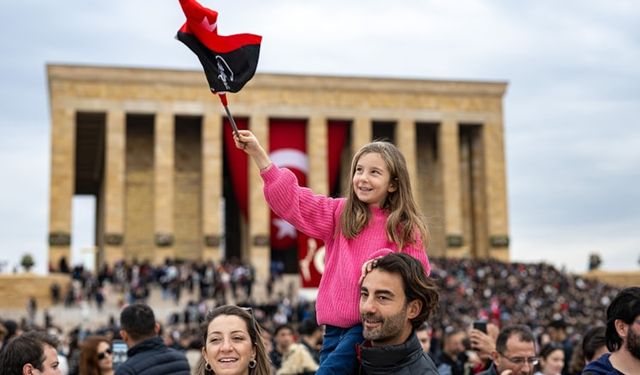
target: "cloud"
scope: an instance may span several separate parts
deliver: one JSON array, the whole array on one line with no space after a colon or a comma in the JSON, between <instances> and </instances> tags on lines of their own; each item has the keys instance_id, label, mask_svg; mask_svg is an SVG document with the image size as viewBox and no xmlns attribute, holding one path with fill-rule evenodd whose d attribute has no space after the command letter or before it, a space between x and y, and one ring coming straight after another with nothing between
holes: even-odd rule
<instances>
[{"instance_id":1,"label":"cloud","mask_svg":"<svg viewBox=\"0 0 640 375\"><path fill-rule=\"evenodd\" d=\"M601 250L605 268L637 267L639 236L637 229L640 219L640 129L637 125L640 112L640 3L632 0L551 1L515 2L476 0L449 1L439 0L308 1L304 3L286 0L213 3L203 0L204 6L218 7L220 33L250 32L264 35L258 72L274 72L445 79L504 80L510 82L504 102L511 247L513 259L542 259L578 270L586 268L587 253ZM4 133L0 141L0 196L5 197L0 214L0 260L29 249L46 259L49 169L49 108L45 66L47 62L85 64L201 69L196 57L173 37L185 19L177 2L151 2L138 0L44 2L29 0L3 3L0 20L5 31L0 37L3 58L0 62L0 127Z\"/></svg>"}]
</instances>

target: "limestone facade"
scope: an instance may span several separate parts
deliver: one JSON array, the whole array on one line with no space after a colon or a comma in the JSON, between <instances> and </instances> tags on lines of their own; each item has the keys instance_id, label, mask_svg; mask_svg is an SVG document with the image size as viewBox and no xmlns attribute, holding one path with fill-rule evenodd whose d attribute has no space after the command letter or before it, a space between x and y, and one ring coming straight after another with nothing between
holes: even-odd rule
<instances>
[{"instance_id":1,"label":"limestone facade","mask_svg":"<svg viewBox=\"0 0 640 375\"><path fill-rule=\"evenodd\" d=\"M220 260L224 232L221 211L224 177L222 130L224 112L216 97L209 92L203 72L193 71L62 65L48 65L48 74L52 129L52 143L49 236L50 262L55 267L63 256L69 259L71 238L71 202L74 194L94 194L97 198L96 243L99 261L113 262L120 259L147 258L159 264L166 257ZM306 118L309 161L308 185L317 193L328 194L327 151L327 121L347 119L351 124L341 169L341 187L350 182L348 172L352 154L364 144L380 136L389 136L404 154L409 167L414 193L430 226L431 235L430 254L465 257L493 257L507 261L509 257L509 234L502 103L507 84L503 82L474 82L273 74L257 74L240 93L229 96L233 116L247 118L251 129L268 150L269 118ZM241 232L242 256L256 267L259 279L267 279L269 267L269 212L262 195L260 177L252 164L249 171L249 216ZM88 154L77 145L91 141L85 136L76 140L77 128L85 126L82 114L101 114L105 119L94 137L104 137L104 148ZM92 178L94 188L81 189L81 182Z\"/></svg>"}]
</instances>

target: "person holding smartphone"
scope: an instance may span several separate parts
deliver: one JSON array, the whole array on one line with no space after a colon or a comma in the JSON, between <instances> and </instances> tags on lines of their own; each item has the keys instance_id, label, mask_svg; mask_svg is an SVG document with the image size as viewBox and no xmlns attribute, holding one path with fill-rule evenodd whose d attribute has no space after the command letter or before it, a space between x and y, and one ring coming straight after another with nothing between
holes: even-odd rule
<instances>
[{"instance_id":1,"label":"person holding smartphone","mask_svg":"<svg viewBox=\"0 0 640 375\"><path fill-rule=\"evenodd\" d=\"M496 343L496 339L499 333L499 329L495 324L480 320L481 321L475 321L469 335L472 350L477 354L480 360L480 363L475 365L472 371L475 373L486 370L491 366L492 359L491 354L495 349Z\"/></svg>"}]
</instances>

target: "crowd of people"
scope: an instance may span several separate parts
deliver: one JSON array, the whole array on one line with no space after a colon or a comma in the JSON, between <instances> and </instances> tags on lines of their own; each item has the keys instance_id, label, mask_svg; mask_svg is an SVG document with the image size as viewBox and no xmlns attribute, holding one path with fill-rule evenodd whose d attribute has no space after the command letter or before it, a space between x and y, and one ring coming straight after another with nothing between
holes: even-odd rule
<instances>
[{"instance_id":1,"label":"crowd of people","mask_svg":"<svg viewBox=\"0 0 640 375\"><path fill-rule=\"evenodd\" d=\"M63 257L58 266L49 271L71 274L71 281L64 296L61 295L63 286L54 283L51 288L51 297L54 303L64 302L65 306L74 306L84 301L95 303L100 308L106 299L104 286L107 281L113 290L121 293L122 303L145 302L149 296L151 287L160 286L164 299L172 299L177 305L183 293L193 294L194 290L198 292L197 300L213 299L222 304L227 303L227 292L231 293L236 300L241 293L247 299L252 299L255 271L252 265L233 259L216 264L212 262L200 262L166 259L162 265L155 266L149 260L128 262L120 261L112 265L104 264L96 273L90 272L80 265L70 268L66 265L66 261ZM281 274L273 272L268 284L268 289Z\"/></svg>"},{"instance_id":2,"label":"crowd of people","mask_svg":"<svg viewBox=\"0 0 640 375\"><path fill-rule=\"evenodd\" d=\"M569 273L544 263L507 263L489 259L474 260L468 259L431 258L433 268L431 275L439 285L441 292L440 317L433 322L436 331L451 327L464 329L478 319L497 322L506 321L528 325L539 334L553 321L564 320L567 325L569 336L585 331L604 319L605 308L619 289L598 281Z\"/></svg>"},{"instance_id":3,"label":"crowd of people","mask_svg":"<svg viewBox=\"0 0 640 375\"><path fill-rule=\"evenodd\" d=\"M593 349L588 354L576 349L590 330L600 331L599 337L604 337L605 310L620 289L593 280L570 274L546 264L505 263L493 260L450 259L433 257L431 261L431 278L439 290L440 302L428 324L416 329L419 337L428 333L428 351L440 368L441 373L445 373L449 362L452 374L478 371L484 368L474 350L484 346L483 353L489 353L493 347L486 342L486 336L496 338L500 328L508 324L520 324L530 328L540 354L540 363L547 363L546 350L559 346L570 348L563 356L564 374L579 374L584 364L579 360L571 361L572 357L597 358L601 353ZM204 268L191 262L168 261L160 267L120 263L112 268L125 270L121 279L105 268L98 274L71 271L70 277L77 284L88 286L94 283L102 290L131 290L142 283L149 291L156 290L162 296L167 289L164 275L171 274L172 284L193 298L160 323L159 332L166 346L188 354L195 369L203 344L200 325L215 306L223 306L229 302L201 290L210 287L208 283L194 282L189 280L202 280L201 269L224 267L232 273L235 265L230 262L218 267L211 263ZM275 370L281 365L283 355L295 348L300 352L302 346L309 353L312 363L320 363L319 355L323 340L323 327L315 322L315 303L303 300L293 303L293 296L281 295L261 303L253 303L246 290L239 290L237 304L252 309L252 315L269 341L269 358ZM0 326L0 335L5 343L24 332L45 331L57 338L57 348L66 374L83 374L83 353L104 353L114 339L120 339L121 322L113 317L107 324L91 330L78 326L65 333L51 317L40 326L34 324L33 314L34 304L31 300L25 311L25 318L18 322L6 319ZM477 320L486 321L488 334L483 337L469 327ZM104 299L121 298L125 293L104 294ZM128 298L122 306L147 300ZM558 356L553 350L548 357ZM570 363L578 361L572 370ZM91 298L88 293L81 298ZM168 299L175 298L169 293Z\"/></svg>"},{"instance_id":4,"label":"crowd of people","mask_svg":"<svg viewBox=\"0 0 640 375\"><path fill-rule=\"evenodd\" d=\"M94 276L79 268L71 269L73 284L64 300L67 305L79 300L95 301L99 309L106 298L103 287L108 281L122 296L120 317L93 333L81 328L62 346L52 339L6 330L16 322L4 321L6 337L0 352L0 374L27 373L69 373L162 374L253 374L257 375L330 374L418 374L465 375L519 374L565 375L582 373L584 365L587 374L640 373L640 314L640 288L617 289L559 271L546 264L503 263L493 260L427 258L428 230L412 193L407 164L399 149L389 142L377 141L365 145L354 155L350 170L352 180L345 198L335 198L316 194L300 186L293 171L277 166L250 130L236 130L233 135L236 148L248 154L260 171L266 202L274 213L302 232L325 243L325 266L315 303L293 303L293 295L255 304L251 296L256 273L251 265L232 261L219 264L166 261L162 267L153 267L149 263L117 264L111 269L105 266ZM150 289L156 286L179 306L184 289L192 298L181 314L172 314L166 322L158 322L147 301ZM606 353L587 365L591 352L603 353L602 347L584 345L595 327L605 325ZM82 358L92 357L92 370L83 371ZM52 299L60 298L60 286L51 289ZM33 330L33 319L29 319L22 329ZM272 294L270 286L277 274L273 272L266 289ZM235 305L229 304L229 293Z\"/></svg>"}]
</instances>

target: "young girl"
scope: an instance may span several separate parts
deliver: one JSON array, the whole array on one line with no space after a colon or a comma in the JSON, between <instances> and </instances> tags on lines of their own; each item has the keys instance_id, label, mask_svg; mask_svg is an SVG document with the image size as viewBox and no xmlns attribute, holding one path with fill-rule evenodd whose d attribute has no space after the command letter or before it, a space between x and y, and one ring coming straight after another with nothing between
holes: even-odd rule
<instances>
[{"instance_id":1,"label":"young girl","mask_svg":"<svg viewBox=\"0 0 640 375\"><path fill-rule=\"evenodd\" d=\"M314 194L310 189L299 186L296 177L290 170L276 166L251 132L247 130L240 130L234 137L236 147L244 150L256 163L264 183L264 193L267 203L276 214L307 235L325 241L325 269L320 282L316 304L317 322L326 325L322 349L320 355L320 367L316 374L352 374L356 363L355 345L363 341L359 310L359 277L366 271L368 262L391 252L404 252L420 260L429 275L430 267L425 251L428 240L428 233L412 195L407 167L403 156L393 144L386 142L373 142L362 147L354 156L351 167L351 182L347 198L332 198Z\"/></svg>"}]
</instances>

